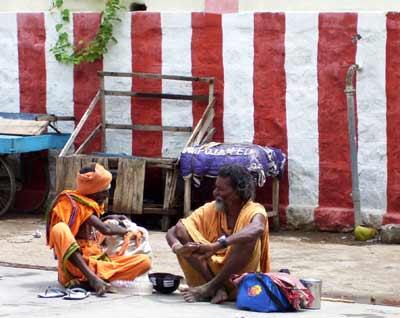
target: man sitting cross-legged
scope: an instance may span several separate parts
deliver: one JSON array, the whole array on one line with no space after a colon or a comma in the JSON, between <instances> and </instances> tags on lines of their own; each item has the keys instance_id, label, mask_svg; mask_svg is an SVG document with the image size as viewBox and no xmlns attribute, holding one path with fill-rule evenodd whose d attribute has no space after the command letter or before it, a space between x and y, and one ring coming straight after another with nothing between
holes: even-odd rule
<instances>
[{"instance_id":1,"label":"man sitting cross-legged","mask_svg":"<svg viewBox=\"0 0 400 318\"><path fill-rule=\"evenodd\" d=\"M269 246L268 223L266 212L263 206L252 201L255 189L254 181L251 175L244 167L237 165L229 165L223 167L219 172L213 193L215 201L208 203L194 211L189 217L182 219L168 231L166 238L172 250L177 256L189 287L181 291L185 300L189 302L211 299L211 303L219 303L235 297L235 290L229 279L231 275L254 271L269 272Z\"/></svg>"},{"instance_id":2,"label":"man sitting cross-legged","mask_svg":"<svg viewBox=\"0 0 400 318\"><path fill-rule=\"evenodd\" d=\"M109 282L115 280L132 280L150 269L151 261L147 255L139 254L128 256L108 255L104 253L96 238L96 230L105 235L128 235L128 230L121 226L105 223L98 218L104 213L104 202L109 195L109 190L112 177L111 173L98 164L82 168L77 175L76 182L77 186L75 191L67 190L62 192L56 199L49 213L47 227L47 243L54 252L58 262L58 279L66 288L86 282L93 288L98 296L103 295L110 287Z\"/></svg>"}]
</instances>

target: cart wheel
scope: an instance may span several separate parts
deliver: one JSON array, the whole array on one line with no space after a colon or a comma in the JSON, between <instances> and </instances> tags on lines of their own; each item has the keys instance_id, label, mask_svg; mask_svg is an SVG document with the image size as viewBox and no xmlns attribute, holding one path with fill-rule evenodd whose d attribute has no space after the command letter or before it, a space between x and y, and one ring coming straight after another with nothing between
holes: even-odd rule
<instances>
[{"instance_id":1,"label":"cart wheel","mask_svg":"<svg viewBox=\"0 0 400 318\"><path fill-rule=\"evenodd\" d=\"M2 215L10 209L14 202L16 189L15 175L5 159L0 157L0 216Z\"/></svg>"}]
</instances>

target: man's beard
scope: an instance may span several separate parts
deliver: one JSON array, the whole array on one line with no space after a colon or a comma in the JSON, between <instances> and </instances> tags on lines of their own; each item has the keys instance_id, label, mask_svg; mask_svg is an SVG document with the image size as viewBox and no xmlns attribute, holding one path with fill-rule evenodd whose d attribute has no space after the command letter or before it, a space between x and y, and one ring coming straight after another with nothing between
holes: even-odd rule
<instances>
[{"instance_id":1,"label":"man's beard","mask_svg":"<svg viewBox=\"0 0 400 318\"><path fill-rule=\"evenodd\" d=\"M221 199L223 198L218 198L220 197L216 198L216 209L218 212L222 212L225 211L225 205L223 200Z\"/></svg>"}]
</instances>

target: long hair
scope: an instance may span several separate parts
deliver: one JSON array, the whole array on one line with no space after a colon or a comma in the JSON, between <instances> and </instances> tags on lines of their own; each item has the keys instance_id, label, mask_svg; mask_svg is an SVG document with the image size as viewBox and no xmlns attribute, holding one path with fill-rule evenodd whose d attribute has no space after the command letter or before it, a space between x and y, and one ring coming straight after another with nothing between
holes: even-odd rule
<instances>
[{"instance_id":1,"label":"long hair","mask_svg":"<svg viewBox=\"0 0 400 318\"><path fill-rule=\"evenodd\" d=\"M226 165L221 168L218 173L218 177L229 178L231 183L232 188L236 191L243 202L246 202L251 199L254 199L255 195L255 184L254 179L250 172L244 167L240 165L234 164L229 164L231 165Z\"/></svg>"}]
</instances>

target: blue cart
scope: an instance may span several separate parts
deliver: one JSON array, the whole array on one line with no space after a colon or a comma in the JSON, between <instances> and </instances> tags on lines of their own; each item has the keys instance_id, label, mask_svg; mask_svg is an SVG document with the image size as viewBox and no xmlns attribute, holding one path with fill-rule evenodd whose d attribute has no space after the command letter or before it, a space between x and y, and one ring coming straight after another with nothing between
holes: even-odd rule
<instances>
[{"instance_id":1,"label":"blue cart","mask_svg":"<svg viewBox=\"0 0 400 318\"><path fill-rule=\"evenodd\" d=\"M33 114L0 113L0 118L10 120L39 120L46 118L49 122L49 126L55 129L55 133L45 133L38 135L30 136L12 135L1 133L0 136L0 216L12 208L14 203L17 191L22 188L20 181L16 180L15 171L15 167L11 165L8 156L14 154L28 154L50 149L62 149L70 136L70 134L61 133L51 124L58 119L54 116ZM43 205L49 191L49 180L48 173L46 173L46 192L39 205ZM30 210L38 209L37 205ZM32 165L29 169L36 169Z\"/></svg>"}]
</instances>

